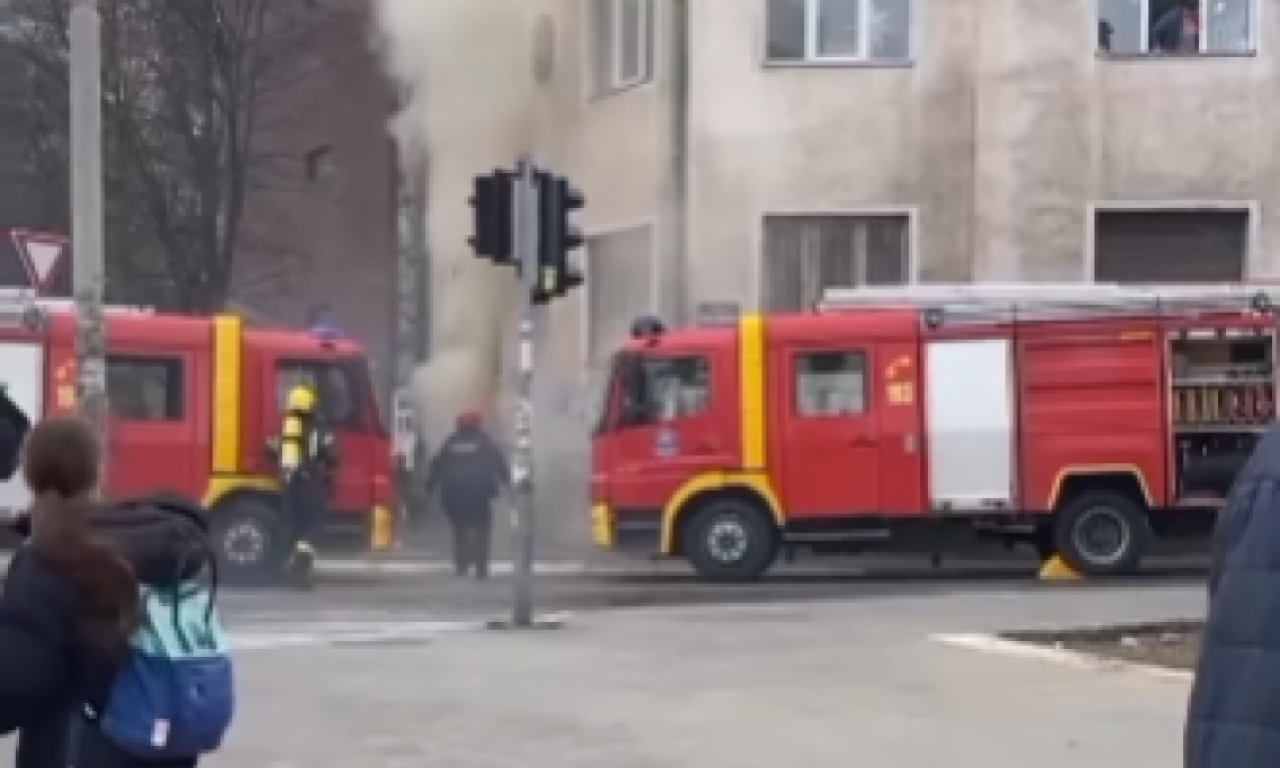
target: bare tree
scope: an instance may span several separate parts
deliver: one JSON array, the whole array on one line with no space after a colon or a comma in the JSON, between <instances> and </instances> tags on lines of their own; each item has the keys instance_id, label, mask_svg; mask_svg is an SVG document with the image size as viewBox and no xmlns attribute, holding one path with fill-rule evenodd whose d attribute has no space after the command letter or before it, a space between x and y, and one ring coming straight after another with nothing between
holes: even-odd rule
<instances>
[{"instance_id":1,"label":"bare tree","mask_svg":"<svg viewBox=\"0 0 1280 768\"><path fill-rule=\"evenodd\" d=\"M237 254L252 246L256 254L277 250L272 256L283 263L299 257L255 230L247 216L249 202L269 204L273 196L299 193L305 170L289 139L301 120L297 95L308 79L317 77L324 68L323 41L334 19L308 0L103 0L104 100L108 289L109 298L192 312L217 310L227 301ZM59 0L12 0L14 20L2 33L0 44L10 47L25 66L32 193L49 203L48 225L69 222L68 202L55 210L53 200L66 201L69 167L67 3Z\"/></svg>"}]
</instances>

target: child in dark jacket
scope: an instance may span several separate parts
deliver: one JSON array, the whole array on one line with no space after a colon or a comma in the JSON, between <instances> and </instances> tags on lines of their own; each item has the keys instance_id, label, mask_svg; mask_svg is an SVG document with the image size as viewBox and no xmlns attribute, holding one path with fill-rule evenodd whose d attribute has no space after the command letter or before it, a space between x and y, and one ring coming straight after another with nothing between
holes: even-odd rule
<instances>
[{"instance_id":1,"label":"child in dark jacket","mask_svg":"<svg viewBox=\"0 0 1280 768\"><path fill-rule=\"evenodd\" d=\"M167 584L205 563L207 530L200 510L168 498L162 503L106 506L95 500L101 456L95 436L84 423L70 419L51 419L35 426L27 437L22 473L35 499L28 518L29 538L11 562L0 603L0 734L19 733L15 768L141 768L187 768L196 762L140 763L110 742L84 714L86 707L101 709L128 654L129 641L140 620L139 583Z\"/></svg>"}]
</instances>

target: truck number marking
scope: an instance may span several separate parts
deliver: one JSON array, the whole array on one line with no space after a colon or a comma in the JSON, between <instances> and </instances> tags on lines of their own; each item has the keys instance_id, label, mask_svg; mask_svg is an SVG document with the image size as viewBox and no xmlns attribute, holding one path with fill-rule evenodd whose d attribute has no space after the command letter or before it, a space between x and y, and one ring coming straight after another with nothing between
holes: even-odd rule
<instances>
[{"instance_id":1,"label":"truck number marking","mask_svg":"<svg viewBox=\"0 0 1280 768\"><path fill-rule=\"evenodd\" d=\"M915 397L914 386L912 382L891 382L886 385L886 399L890 405L901 406L909 406L914 404Z\"/></svg>"},{"instance_id":2,"label":"truck number marking","mask_svg":"<svg viewBox=\"0 0 1280 768\"><path fill-rule=\"evenodd\" d=\"M71 410L75 408L76 404L76 399L75 386L68 384L60 384L56 390L56 406L58 410Z\"/></svg>"}]
</instances>

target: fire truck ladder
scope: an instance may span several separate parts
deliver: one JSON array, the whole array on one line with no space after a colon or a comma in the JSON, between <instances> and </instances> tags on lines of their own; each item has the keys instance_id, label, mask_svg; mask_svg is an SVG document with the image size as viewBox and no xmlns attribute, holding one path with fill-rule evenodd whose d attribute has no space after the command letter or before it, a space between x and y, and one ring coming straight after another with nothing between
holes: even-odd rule
<instances>
[{"instance_id":1,"label":"fire truck ladder","mask_svg":"<svg viewBox=\"0 0 1280 768\"><path fill-rule=\"evenodd\" d=\"M1249 314L1277 314L1277 302L1269 291L1247 285L1124 285L1109 283L977 283L973 284L929 284L887 287L834 288L825 290L817 311L845 311L859 309L916 309L922 312L921 322L930 329L953 324L1014 322L1028 320L1063 320L1105 317L1191 315L1239 312Z\"/></svg>"}]
</instances>

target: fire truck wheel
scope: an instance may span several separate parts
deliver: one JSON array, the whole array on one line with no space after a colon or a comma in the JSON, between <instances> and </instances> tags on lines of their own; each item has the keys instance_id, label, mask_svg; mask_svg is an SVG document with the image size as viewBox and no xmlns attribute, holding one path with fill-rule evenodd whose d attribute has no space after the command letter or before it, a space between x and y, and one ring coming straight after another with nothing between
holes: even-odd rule
<instances>
[{"instance_id":1,"label":"fire truck wheel","mask_svg":"<svg viewBox=\"0 0 1280 768\"><path fill-rule=\"evenodd\" d=\"M1089 491L1068 502L1058 513L1055 528L1056 547L1061 557L1074 569L1082 574L1099 575L1128 573L1137 569L1151 544L1152 532L1143 507L1127 496L1109 491Z\"/></svg>"},{"instance_id":2,"label":"fire truck wheel","mask_svg":"<svg viewBox=\"0 0 1280 768\"><path fill-rule=\"evenodd\" d=\"M279 513L269 498L249 495L233 497L225 504L220 504L211 511L212 539L222 575L228 583L253 584L280 580L288 554L287 539Z\"/></svg>"},{"instance_id":3,"label":"fire truck wheel","mask_svg":"<svg viewBox=\"0 0 1280 768\"><path fill-rule=\"evenodd\" d=\"M687 558L698 574L705 579L720 581L749 581L757 579L767 571L777 557L780 540L777 529L764 511L750 501L734 498L713 498L699 505L689 522L684 528L683 548Z\"/></svg>"}]
</instances>

